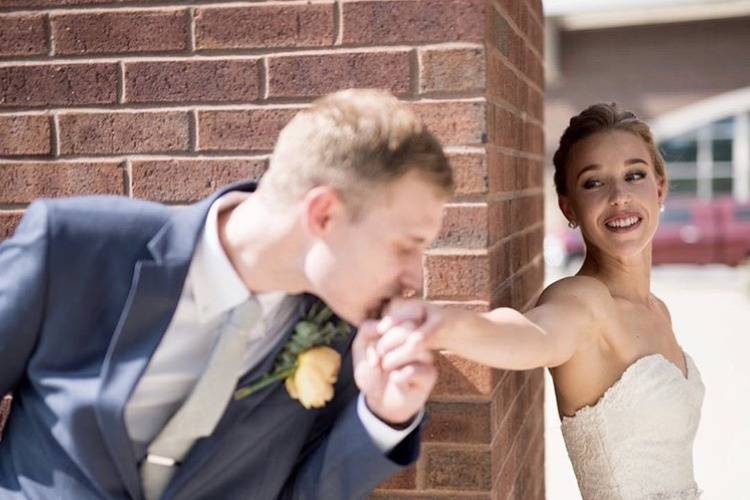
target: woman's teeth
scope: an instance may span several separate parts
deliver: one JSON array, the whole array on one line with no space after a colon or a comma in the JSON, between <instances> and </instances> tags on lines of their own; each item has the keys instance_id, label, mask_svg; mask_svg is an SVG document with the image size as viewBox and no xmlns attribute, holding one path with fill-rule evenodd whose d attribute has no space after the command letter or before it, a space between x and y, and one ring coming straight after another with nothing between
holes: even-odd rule
<instances>
[{"instance_id":1,"label":"woman's teeth","mask_svg":"<svg viewBox=\"0 0 750 500\"><path fill-rule=\"evenodd\" d=\"M634 217L623 218L625 219L619 219L606 223L607 227L618 228L624 228L629 227L635 224L639 221L638 217L632 216Z\"/></svg>"}]
</instances>

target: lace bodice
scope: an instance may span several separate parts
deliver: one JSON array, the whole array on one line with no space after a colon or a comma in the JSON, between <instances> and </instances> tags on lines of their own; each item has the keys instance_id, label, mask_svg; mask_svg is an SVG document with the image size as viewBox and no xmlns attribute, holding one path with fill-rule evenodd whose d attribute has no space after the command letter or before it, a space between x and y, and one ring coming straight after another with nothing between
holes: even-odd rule
<instances>
[{"instance_id":1,"label":"lace bodice","mask_svg":"<svg viewBox=\"0 0 750 500\"><path fill-rule=\"evenodd\" d=\"M628 500L635 499L664 500L669 499L692 500L701 497L694 479L692 451L704 394L702 379L692 359L686 353L687 379L677 366L660 354L652 354L639 359L627 368L620 379L610 387L595 405L582 408L572 417L563 417L562 432L583 498L587 500Z\"/></svg>"}]
</instances>

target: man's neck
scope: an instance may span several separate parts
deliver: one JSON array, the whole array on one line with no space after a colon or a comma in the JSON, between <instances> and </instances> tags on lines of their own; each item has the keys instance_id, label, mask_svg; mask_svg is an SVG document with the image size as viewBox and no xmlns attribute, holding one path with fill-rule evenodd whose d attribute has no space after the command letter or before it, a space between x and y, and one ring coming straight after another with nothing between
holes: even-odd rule
<instances>
[{"instance_id":1,"label":"man's neck","mask_svg":"<svg viewBox=\"0 0 750 500\"><path fill-rule=\"evenodd\" d=\"M220 213L218 219L219 238L222 246L237 273L251 292L258 293L281 291L292 294L304 292L309 287L303 271L304 242L301 231L297 230L298 218L292 213L273 209L256 196L251 195L243 202Z\"/></svg>"}]
</instances>

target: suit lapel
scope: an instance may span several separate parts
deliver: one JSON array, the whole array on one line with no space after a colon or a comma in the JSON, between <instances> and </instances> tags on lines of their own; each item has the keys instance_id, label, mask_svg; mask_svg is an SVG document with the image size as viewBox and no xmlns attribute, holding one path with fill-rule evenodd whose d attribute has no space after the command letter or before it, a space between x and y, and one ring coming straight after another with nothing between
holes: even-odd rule
<instances>
[{"instance_id":1,"label":"suit lapel","mask_svg":"<svg viewBox=\"0 0 750 500\"><path fill-rule=\"evenodd\" d=\"M178 300L185 272L183 265L160 265L147 261L142 261L137 264L129 297L103 366L97 411L97 416L105 443L131 497L140 498L140 484L131 442L124 422L124 407L137 382L148 363L170 321Z\"/></svg>"},{"instance_id":2,"label":"suit lapel","mask_svg":"<svg viewBox=\"0 0 750 500\"><path fill-rule=\"evenodd\" d=\"M136 460L124 419L125 406L168 327L178 303L193 253L208 210L214 200L229 190L252 190L254 185L243 184L231 186L198 204L177 210L173 216L148 244L153 260L143 260L136 263L128 297L103 362L96 411L104 442L130 496L137 499L142 496Z\"/></svg>"},{"instance_id":3,"label":"suit lapel","mask_svg":"<svg viewBox=\"0 0 750 500\"><path fill-rule=\"evenodd\" d=\"M224 439L231 439L231 428L238 418L251 412L279 388L284 382L278 381L240 400L231 400L212 435L204 439L198 440L188 454L165 492L164 498L172 498L181 490L185 488L191 480L201 481L200 475L195 472L219 450ZM309 295L304 295L297 306L298 310L285 325L285 332L262 361L242 376L238 382L237 388L242 387L270 372L277 357L290 338L301 315L301 311L317 299Z\"/></svg>"}]
</instances>

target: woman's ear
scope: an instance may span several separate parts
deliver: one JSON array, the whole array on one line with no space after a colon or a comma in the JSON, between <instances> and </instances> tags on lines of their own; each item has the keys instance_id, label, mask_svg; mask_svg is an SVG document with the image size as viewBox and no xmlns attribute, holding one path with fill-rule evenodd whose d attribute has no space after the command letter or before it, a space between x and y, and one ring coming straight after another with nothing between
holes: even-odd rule
<instances>
[{"instance_id":1,"label":"woman's ear","mask_svg":"<svg viewBox=\"0 0 750 500\"><path fill-rule=\"evenodd\" d=\"M657 189L658 197L660 205L664 204L667 192L667 183L666 179L662 176L657 176Z\"/></svg>"},{"instance_id":2,"label":"woman's ear","mask_svg":"<svg viewBox=\"0 0 750 500\"><path fill-rule=\"evenodd\" d=\"M570 200L567 196L563 195L558 195L558 205L560 209L565 217L569 222L578 223L576 215L572 207Z\"/></svg>"}]
</instances>

